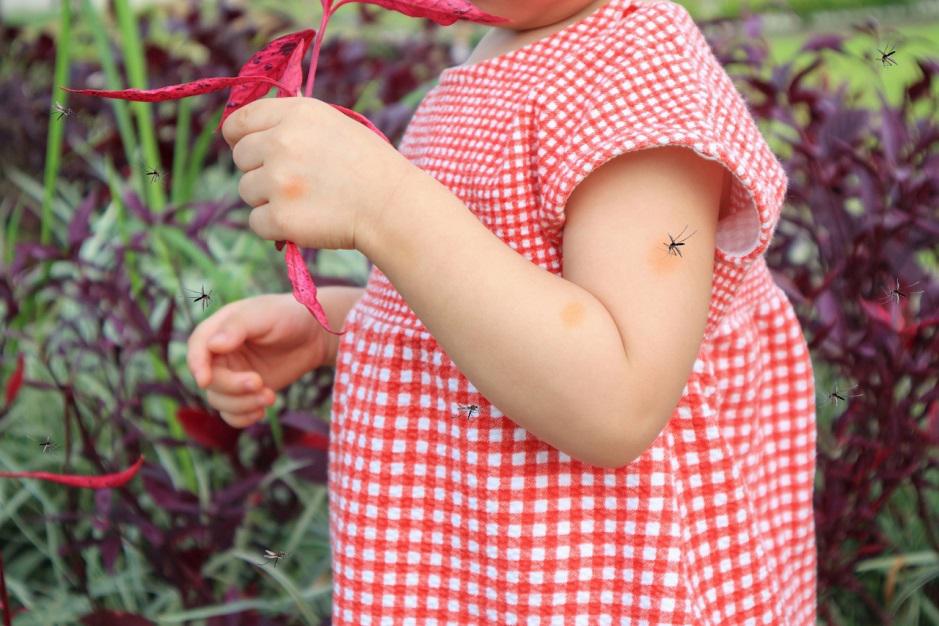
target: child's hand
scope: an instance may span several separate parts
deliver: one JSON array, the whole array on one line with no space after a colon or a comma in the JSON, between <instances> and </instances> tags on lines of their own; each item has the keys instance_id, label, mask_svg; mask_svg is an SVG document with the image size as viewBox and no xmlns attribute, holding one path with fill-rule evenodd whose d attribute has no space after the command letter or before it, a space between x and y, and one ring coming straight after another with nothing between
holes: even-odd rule
<instances>
[{"instance_id":1,"label":"child's hand","mask_svg":"<svg viewBox=\"0 0 939 626\"><path fill-rule=\"evenodd\" d=\"M314 98L295 97L257 100L233 113L222 127L223 136L233 149L233 160L244 173L239 184L239 194L253 208L248 219L251 229L264 239L292 241L300 247L320 249L356 249L357 235L373 228L383 210L393 211L397 193L414 174L427 175L371 130L326 103Z\"/></svg>"},{"instance_id":2,"label":"child's hand","mask_svg":"<svg viewBox=\"0 0 939 626\"><path fill-rule=\"evenodd\" d=\"M199 386L207 389L208 403L221 412L222 418L233 427L242 428L249 426L263 418L265 409L275 401L275 392L295 381L307 372L322 365L326 358L326 335L322 328L302 305L290 294L267 294L227 304L197 326L188 340L187 363Z\"/></svg>"}]
</instances>

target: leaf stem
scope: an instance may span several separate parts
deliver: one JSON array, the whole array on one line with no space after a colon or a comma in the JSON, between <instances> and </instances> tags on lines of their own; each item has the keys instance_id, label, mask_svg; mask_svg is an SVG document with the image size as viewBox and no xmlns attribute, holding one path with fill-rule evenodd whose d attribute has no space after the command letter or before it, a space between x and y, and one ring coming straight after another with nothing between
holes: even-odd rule
<instances>
[{"instance_id":1,"label":"leaf stem","mask_svg":"<svg viewBox=\"0 0 939 626\"><path fill-rule=\"evenodd\" d=\"M312 55L304 91L305 97L312 97L313 90L320 49L326 28L333 12L341 3L334 8L332 6L332 0L321 0L323 12L319 29L317 30L313 46Z\"/></svg>"},{"instance_id":2,"label":"leaf stem","mask_svg":"<svg viewBox=\"0 0 939 626\"><path fill-rule=\"evenodd\" d=\"M5 583L4 573L2 557L2 553L0 553L0 601L3 605L3 610L4 626L12 626L12 617L11 608L9 603L9 599Z\"/></svg>"}]
</instances>

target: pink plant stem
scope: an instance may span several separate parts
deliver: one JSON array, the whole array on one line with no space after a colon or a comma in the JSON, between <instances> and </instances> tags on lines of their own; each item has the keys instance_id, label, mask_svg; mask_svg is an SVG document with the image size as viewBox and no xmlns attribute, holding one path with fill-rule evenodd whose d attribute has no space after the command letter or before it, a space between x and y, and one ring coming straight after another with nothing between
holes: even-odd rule
<instances>
[{"instance_id":1,"label":"pink plant stem","mask_svg":"<svg viewBox=\"0 0 939 626\"><path fill-rule=\"evenodd\" d=\"M323 13L319 29L317 31L312 50L312 56L306 81L304 94L307 98L312 96L321 43L323 39L325 30L332 13L332 0L322 0Z\"/></svg>"},{"instance_id":2,"label":"pink plant stem","mask_svg":"<svg viewBox=\"0 0 939 626\"><path fill-rule=\"evenodd\" d=\"M3 607L4 626L12 626L12 621L11 608L5 583L3 563L2 556L2 552L0 552L0 601L2 601Z\"/></svg>"}]
</instances>

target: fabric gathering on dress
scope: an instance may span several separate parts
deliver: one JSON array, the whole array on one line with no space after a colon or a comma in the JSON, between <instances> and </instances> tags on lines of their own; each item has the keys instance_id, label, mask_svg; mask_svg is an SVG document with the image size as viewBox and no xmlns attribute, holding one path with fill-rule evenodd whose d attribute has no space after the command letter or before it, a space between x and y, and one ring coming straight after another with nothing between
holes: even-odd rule
<instances>
[{"instance_id":1,"label":"fabric gathering on dress","mask_svg":"<svg viewBox=\"0 0 939 626\"><path fill-rule=\"evenodd\" d=\"M419 104L399 148L404 155L453 191L489 230L532 263L560 276L564 207L575 186L605 162L627 152L667 145L683 146L724 165L733 176L731 193L718 223L711 299L704 339L681 398L664 430L639 458L615 470L582 463L534 437L484 398L457 368L378 267L372 268L364 295L347 316L337 356L330 429L328 494L333 572L333 625L342 626L488 624L538 626L601 625L815 625L816 555L812 494L815 470L815 391L808 347L790 301L772 279L763 257L776 227L789 182L742 99L687 11L676 3L612 0L584 19L514 51L472 64L448 68Z\"/></svg>"}]
</instances>

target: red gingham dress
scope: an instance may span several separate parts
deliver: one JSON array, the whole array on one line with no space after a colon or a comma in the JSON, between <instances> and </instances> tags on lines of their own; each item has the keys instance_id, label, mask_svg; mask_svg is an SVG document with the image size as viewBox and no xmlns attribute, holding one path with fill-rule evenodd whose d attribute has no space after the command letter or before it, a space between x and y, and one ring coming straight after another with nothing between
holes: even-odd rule
<instances>
[{"instance_id":1,"label":"red gingham dress","mask_svg":"<svg viewBox=\"0 0 939 626\"><path fill-rule=\"evenodd\" d=\"M680 401L666 427L642 455L624 468L608 469L579 462L534 437L488 401L458 369L379 268L373 266L364 295L348 315L337 358L329 453L329 488L334 626L479 624L539 626L620 625L815 625L816 554L812 499L815 465L815 392L808 348L789 300L769 275L763 256L777 224L788 181L735 88L686 10L676 3L612 0L589 16L541 40L493 58L445 70L419 106L400 145L401 153L456 193L484 225L529 261L560 275L565 202L577 184L601 164L622 153L669 144L680 145L722 163L733 175L733 188L718 227L711 305L704 340Z\"/></svg>"}]
</instances>

